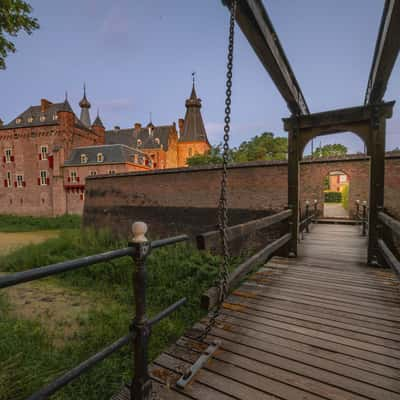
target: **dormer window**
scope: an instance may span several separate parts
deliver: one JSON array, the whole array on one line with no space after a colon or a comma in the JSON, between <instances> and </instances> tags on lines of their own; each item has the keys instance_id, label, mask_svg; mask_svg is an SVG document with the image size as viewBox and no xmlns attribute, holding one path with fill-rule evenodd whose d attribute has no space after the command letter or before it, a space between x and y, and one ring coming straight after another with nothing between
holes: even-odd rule
<instances>
[{"instance_id":1,"label":"dormer window","mask_svg":"<svg viewBox=\"0 0 400 400\"><path fill-rule=\"evenodd\" d=\"M160 139L159 138L155 138L155 143L158 145L160 145Z\"/></svg>"},{"instance_id":2,"label":"dormer window","mask_svg":"<svg viewBox=\"0 0 400 400\"><path fill-rule=\"evenodd\" d=\"M97 156L97 162L104 162L104 157L103 153L98 153Z\"/></svg>"},{"instance_id":3,"label":"dormer window","mask_svg":"<svg viewBox=\"0 0 400 400\"><path fill-rule=\"evenodd\" d=\"M80 161L82 164L86 164L88 162L88 158L86 154L81 154L80 157Z\"/></svg>"},{"instance_id":4,"label":"dormer window","mask_svg":"<svg viewBox=\"0 0 400 400\"><path fill-rule=\"evenodd\" d=\"M40 116L40 120L41 122L45 121L46 117L43 115Z\"/></svg>"},{"instance_id":5,"label":"dormer window","mask_svg":"<svg viewBox=\"0 0 400 400\"><path fill-rule=\"evenodd\" d=\"M142 142L139 138L137 141L137 146L141 146L142 144Z\"/></svg>"},{"instance_id":6,"label":"dormer window","mask_svg":"<svg viewBox=\"0 0 400 400\"><path fill-rule=\"evenodd\" d=\"M58 120L58 115L57 114L53 114L52 120L53 119L54 120Z\"/></svg>"},{"instance_id":7,"label":"dormer window","mask_svg":"<svg viewBox=\"0 0 400 400\"><path fill-rule=\"evenodd\" d=\"M22 120L21 118L17 118L16 120L16 124L20 124Z\"/></svg>"},{"instance_id":8,"label":"dormer window","mask_svg":"<svg viewBox=\"0 0 400 400\"><path fill-rule=\"evenodd\" d=\"M28 117L27 121L29 122L27 123L32 123L33 121L33 117Z\"/></svg>"}]
</instances>

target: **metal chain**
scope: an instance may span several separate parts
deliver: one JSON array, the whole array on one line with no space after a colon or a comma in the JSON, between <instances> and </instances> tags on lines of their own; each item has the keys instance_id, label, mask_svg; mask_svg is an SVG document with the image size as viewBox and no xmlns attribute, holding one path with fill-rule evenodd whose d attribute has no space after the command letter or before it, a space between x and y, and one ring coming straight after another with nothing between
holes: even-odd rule
<instances>
[{"instance_id":1,"label":"metal chain","mask_svg":"<svg viewBox=\"0 0 400 400\"><path fill-rule=\"evenodd\" d=\"M228 49L226 83L226 90L224 127L222 163L222 168L221 189L218 210L218 220L219 224L218 228L223 251L223 260L220 268L218 280L219 301L217 305L214 309L207 325L198 339L204 340L208 335L215 324L220 312L221 307L228 293L229 265L229 261L230 257L227 232L228 222L227 191L227 170L229 159L229 148L231 113L232 79L234 44L235 21L237 0L232 0L230 10L229 43Z\"/></svg>"}]
</instances>

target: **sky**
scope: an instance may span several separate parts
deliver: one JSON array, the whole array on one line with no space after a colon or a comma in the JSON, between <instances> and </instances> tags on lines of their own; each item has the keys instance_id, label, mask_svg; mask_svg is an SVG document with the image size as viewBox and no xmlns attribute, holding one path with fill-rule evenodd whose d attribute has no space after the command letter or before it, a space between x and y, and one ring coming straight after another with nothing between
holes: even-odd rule
<instances>
[{"instance_id":1,"label":"sky","mask_svg":"<svg viewBox=\"0 0 400 400\"><path fill-rule=\"evenodd\" d=\"M29 0L42 27L30 36L22 33L15 41L18 52L7 57L7 69L0 72L0 117L7 123L31 105L39 104L42 97L58 103L63 100L67 90L70 103L78 116L80 111L78 103L82 96L82 86L85 81L93 121L98 108L104 124L110 130L116 125L124 128L133 126L135 122L148 123L152 112L153 124L169 124L185 115L185 101L190 94L192 74L195 70L197 92L203 103L202 112L210 142L217 145L222 139L223 129L227 41L229 16L228 11L219 0L72 0L65 2L50 0ZM305 97L311 112L362 105L383 7L383 0L263 0ZM238 27L236 33L232 105L232 128L231 145L235 146L266 130L284 137L282 118L290 115L285 103ZM387 124L387 150L400 146L400 63L398 59L384 99L397 101L393 117ZM344 143L351 152L363 151L363 144L353 133L319 137L316 144Z\"/></svg>"}]
</instances>

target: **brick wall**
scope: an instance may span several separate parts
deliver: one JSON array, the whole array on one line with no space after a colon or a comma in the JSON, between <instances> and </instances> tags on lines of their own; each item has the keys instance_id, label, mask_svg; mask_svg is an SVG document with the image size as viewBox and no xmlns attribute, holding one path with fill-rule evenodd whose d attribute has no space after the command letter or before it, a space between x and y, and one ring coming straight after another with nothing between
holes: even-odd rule
<instances>
[{"instance_id":1,"label":"brick wall","mask_svg":"<svg viewBox=\"0 0 400 400\"><path fill-rule=\"evenodd\" d=\"M184 232L194 234L213 229L216 225L216 206L218 201L221 171L217 166L206 168L177 169L140 173L129 173L111 177L88 178L86 188L86 196L84 212L84 225L98 228L107 227L124 236L128 235L131 222L138 220L149 222L151 233L161 236ZM270 214L287 207L287 162L258 162L233 166L229 169L228 190L230 213L230 225ZM357 199L368 199L369 160L362 156L354 156L343 159L320 160L311 162L304 161L301 166L301 204L316 199L323 202L324 177L333 171L344 171L350 178L350 204L353 205ZM400 183L399 179L400 157L388 157L386 161L386 190L385 199L386 205L392 214L400 216Z\"/></svg>"}]
</instances>

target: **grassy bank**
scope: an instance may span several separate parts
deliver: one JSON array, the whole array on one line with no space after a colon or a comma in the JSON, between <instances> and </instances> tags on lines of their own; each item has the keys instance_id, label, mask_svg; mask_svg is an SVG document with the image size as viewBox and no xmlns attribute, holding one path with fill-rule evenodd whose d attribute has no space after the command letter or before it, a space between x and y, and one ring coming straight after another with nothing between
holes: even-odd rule
<instances>
[{"instance_id":1,"label":"grassy bank","mask_svg":"<svg viewBox=\"0 0 400 400\"><path fill-rule=\"evenodd\" d=\"M36 217L26 216L4 215L0 215L0 232L25 232L42 230L63 229L76 229L80 227L81 223L81 217L77 215L65 215L57 217Z\"/></svg>"},{"instance_id":2,"label":"grassy bank","mask_svg":"<svg viewBox=\"0 0 400 400\"><path fill-rule=\"evenodd\" d=\"M16 319L14 309L3 300L0 304L2 316L0 324L0 399L23 399L47 382L51 378L72 367L125 334L134 315L132 281L132 260L127 257L112 262L100 264L47 279L51 284L80 290L93 297L94 308L80 320L80 329L71 340L66 341L62 346L55 347L45 328L34 321ZM154 250L148 261L148 313L151 317L183 296L188 298L187 304L169 318L155 327L151 340L150 357L154 357L174 339L178 337L203 314L199 306L200 294L213 283L220 260L208 254L199 252L187 243ZM0 259L0 271L18 271L125 246L126 243L113 241L107 233L82 233L76 230L63 232L59 237L38 245L31 245ZM125 348L90 371L56 395L54 399L108 399L131 375L131 353Z\"/></svg>"}]
</instances>

